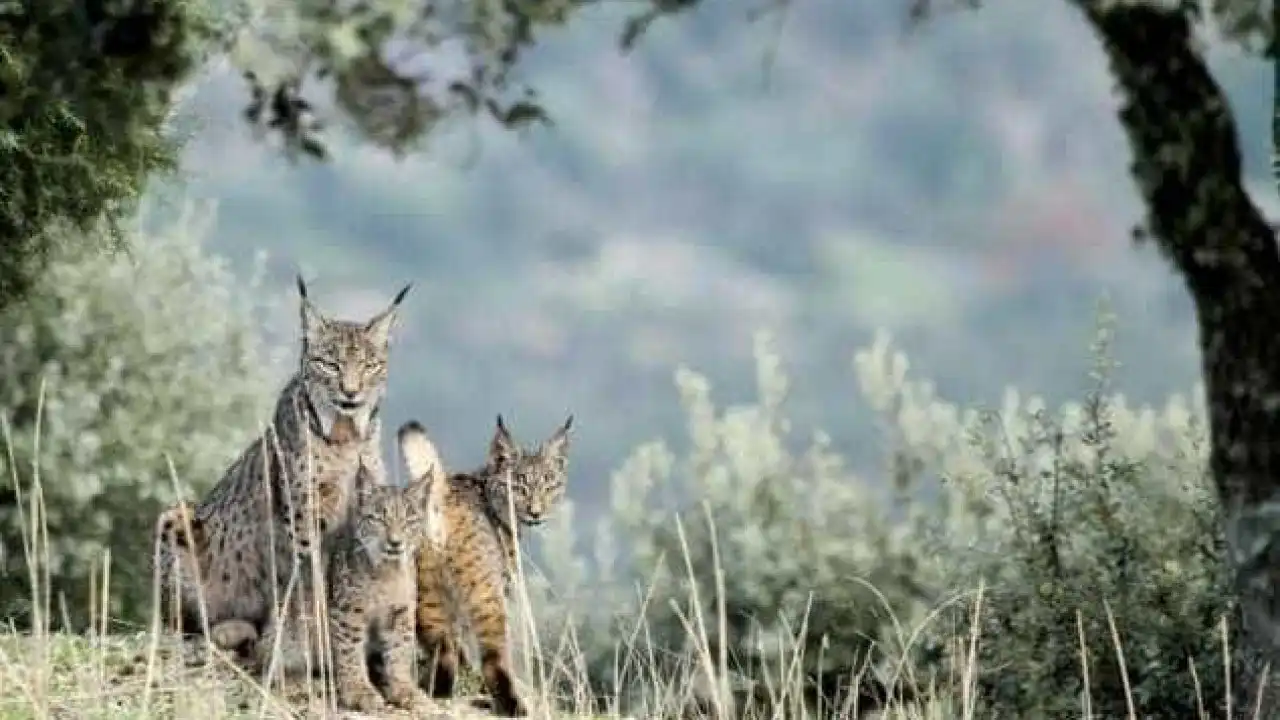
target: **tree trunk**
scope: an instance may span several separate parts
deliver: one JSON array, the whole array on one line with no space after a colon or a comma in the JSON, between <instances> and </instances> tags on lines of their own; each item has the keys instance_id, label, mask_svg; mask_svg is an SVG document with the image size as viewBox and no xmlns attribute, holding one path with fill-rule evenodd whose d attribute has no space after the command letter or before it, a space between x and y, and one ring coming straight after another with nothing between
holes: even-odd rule
<instances>
[{"instance_id":1,"label":"tree trunk","mask_svg":"<svg viewBox=\"0 0 1280 720\"><path fill-rule=\"evenodd\" d=\"M1224 95L1192 44L1191 23L1182 12L1145 5L1116 5L1097 0L1074 0L1102 41L1123 98L1119 115L1133 151L1132 173L1147 206L1147 228L1162 252L1178 269L1195 301L1211 431L1210 468L1223 509L1229 562L1235 576L1239 605L1235 630L1234 718L1272 718L1280 715L1277 679L1280 659L1280 256L1272 229L1249 198L1242 183L1242 166L1233 119Z\"/></svg>"}]
</instances>

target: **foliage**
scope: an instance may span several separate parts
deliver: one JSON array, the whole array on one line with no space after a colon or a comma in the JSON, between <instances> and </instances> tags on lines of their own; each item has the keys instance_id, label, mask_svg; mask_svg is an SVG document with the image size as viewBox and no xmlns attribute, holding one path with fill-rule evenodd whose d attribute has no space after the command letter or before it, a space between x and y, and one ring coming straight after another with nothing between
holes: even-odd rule
<instances>
[{"instance_id":1,"label":"foliage","mask_svg":"<svg viewBox=\"0 0 1280 720\"><path fill-rule=\"evenodd\" d=\"M322 161L330 155L323 137L322 104L314 101L317 87L332 100L330 108L363 140L398 157L424 146L434 128L451 119L485 117L513 131L552 121L535 88L519 78L519 65L533 45L565 26L581 10L597 0L373 0L359 3L240 0L252 16L237 41L233 57L250 84L251 98L245 114L250 123L278 131L291 158L303 154ZM654 19L695 7L699 0L642 0L633 16L618 30L620 50L630 50Z\"/></svg>"},{"instance_id":2,"label":"foliage","mask_svg":"<svg viewBox=\"0 0 1280 720\"><path fill-rule=\"evenodd\" d=\"M105 213L121 218L149 172L172 168L177 143L160 131L178 85L212 53L228 50L250 86L244 115L251 124L280 133L290 158L303 154L319 160L329 157L319 116L334 110L363 140L398 157L422 146L436 125L451 118L484 116L511 130L551 121L534 88L515 77L520 60L541 37L564 26L575 13L595 0L375 0L360 2L269 0L54 0L0 3L0 110L4 122L0 142L13 182L6 183L4 241L17 238L29 244L30 251L15 257L42 256L51 240L37 233L51 216L89 224ZM622 48L629 48L654 18L693 6L697 0L645 0L636 16L619 31ZM331 100L322 111L311 98L318 88ZM1 277L27 278L7 271Z\"/></svg>"},{"instance_id":3,"label":"foliage","mask_svg":"<svg viewBox=\"0 0 1280 720\"><path fill-rule=\"evenodd\" d=\"M246 114L249 120L281 131L287 145L320 159L327 156L310 102L301 96L301 86L314 79L330 83L334 104L365 140L398 156L411 150L442 120L451 115L483 113L511 128L546 119L530 91L512 98L507 81L523 49L533 42L536 29L561 24L579 2L575 0L524 3L465 0L457 3L386 0L350 5L327 2L298 3L279 0L248 0L255 19L245 27L235 51L236 62L247 74L254 95ZM458 66L457 72L447 75L440 67Z\"/></svg>"},{"instance_id":4,"label":"foliage","mask_svg":"<svg viewBox=\"0 0 1280 720\"><path fill-rule=\"evenodd\" d=\"M105 247L123 239L113 222L129 215L149 176L174 168L179 147L178 139L165 134L165 122L180 83L202 63L218 26L194 0L138 0L132 3L103 0L46 0L0 4L0 247L0 307L21 298L44 261L60 241L93 242ZM54 222L70 224L79 233L45 232ZM103 218L114 232L96 232Z\"/></svg>"},{"instance_id":5,"label":"foliage","mask_svg":"<svg viewBox=\"0 0 1280 720\"><path fill-rule=\"evenodd\" d=\"M983 580L988 585L980 604L969 603L952 614L955 635L981 637L976 654L980 710L1005 716L1066 717L1080 712L1086 686L1093 714L1109 718L1127 714L1126 680L1142 716L1197 717L1202 700L1213 715L1225 692L1220 624L1229 611L1230 577L1226 566L1217 499L1207 470L1208 442L1203 407L1175 394L1161 410L1131 408L1108 388L1110 327L1103 325L1095 347L1092 386L1084 401L1049 413L1038 400L1020 404L1011 397L1002 413L982 413L971 427L969 448L981 459L972 472L951 474L946 480L974 505L984 507L1003 519L986 541L954 554L952 586ZM1200 696L1192 677L1192 663L1198 668ZM960 655L969 649L952 645Z\"/></svg>"},{"instance_id":6,"label":"foliage","mask_svg":"<svg viewBox=\"0 0 1280 720\"><path fill-rule=\"evenodd\" d=\"M1121 100L1117 113L1132 150L1130 172L1146 207L1145 227L1136 236L1151 239L1180 276L1195 304L1211 424L1209 464L1223 514L1224 538L1239 622L1230 628L1236 707L1253 708L1259 717L1276 717L1280 711L1280 569L1280 482L1274 469L1280 461L1274 440L1280 421L1272 390L1280 381L1273 359L1279 352L1280 261L1275 229L1252 199L1244 183L1243 156L1233 115L1199 48L1192 19L1184 9L1150 4L1115 4L1091 0L1074 0L1104 48Z\"/></svg>"},{"instance_id":7,"label":"foliage","mask_svg":"<svg viewBox=\"0 0 1280 720\"><path fill-rule=\"evenodd\" d=\"M690 451L680 458L663 441L640 446L612 477L611 512L584 531L597 551L592 568L572 554L571 512L561 513L546 542L546 584L533 595L541 626L573 633L582 648L589 675L607 691L652 701L650 671L662 677L701 649L688 646L690 638L706 637L704 649L716 654L722 640L727 644L728 667L747 682L734 688L739 698L763 698L790 681L767 670L793 654L803 658L802 676L828 687L870 665L873 669L862 689L865 694L886 689L911 642L895 624L909 628L923 622L944 580L939 564L926 557L916 535L926 517L910 502L899 503L900 522L886 522L886 504L846 466L819 431L803 452L793 453L789 421L781 414L789 382L768 339L760 336L756 346L758 403L716 411L706 378L682 368L676 380L689 421ZM645 623L638 646L618 649L606 638L635 639L639 622ZM664 662L650 668L650 645ZM953 519L959 528L971 520L957 514ZM716 568L723 568L722 589L717 588ZM655 506L655 499L680 509L676 511ZM637 581L645 586L639 592L628 589ZM672 698L679 703L707 698ZM725 633L717 625L723 615Z\"/></svg>"},{"instance_id":8,"label":"foliage","mask_svg":"<svg viewBox=\"0 0 1280 720\"><path fill-rule=\"evenodd\" d=\"M184 220L156 233L128 230L131 252L104 254L70 229L26 302L0 312L0 375L8 379L0 389L0 414L7 422L13 456L0 456L0 534L5 580L0 586L0 617L24 616L31 599L22 521L36 521L28 504L18 504L18 492L29 504L35 479L43 486L55 620L59 614L58 594L64 592L73 623L79 625L88 610L93 571L110 549L113 617L144 621L150 611L150 530L160 505L174 500L175 479L191 484L187 498L208 489L251 436L272 398L270 367L260 339L253 296L259 282L241 283L224 263L200 248L205 229L191 213Z\"/></svg>"},{"instance_id":9,"label":"foliage","mask_svg":"<svg viewBox=\"0 0 1280 720\"><path fill-rule=\"evenodd\" d=\"M1173 2L1166 0L1078 0L1082 3L1101 7L1144 4L1166 7L1178 10L1195 23L1211 24L1222 36L1248 52L1276 57L1275 18L1272 14L1270 5L1260 0L1177 0ZM914 22L924 21L935 15L943 3L938 0L908 0L909 17ZM963 8L978 9L984 0L949 0Z\"/></svg>"},{"instance_id":10,"label":"foliage","mask_svg":"<svg viewBox=\"0 0 1280 720\"><path fill-rule=\"evenodd\" d=\"M682 369L676 379L689 419L689 451L676 455L664 441L640 446L613 476L610 511L591 526L577 529L596 551L589 559L575 553L572 512L561 513L545 537L543 568L529 598L540 625L581 646L585 667L599 691L654 703L652 665L716 666L723 617L729 669L739 674L738 697L772 702L796 662L811 694L830 699L834 688L860 674L859 694L900 690L904 697L977 666L978 717L1068 717L1081 711L1080 614L1087 645L1093 712L1110 717L1125 714L1125 697L1106 611L1113 613L1139 712L1169 718L1196 711L1188 662L1195 660L1204 697L1222 698L1218 625L1226 608L1226 587L1211 486L1206 476L1203 408L1175 395L1163 410L1133 409L1107 388L1106 342L1096 345L1095 385L1084 402L1049 412L1038 398L1022 399L1010 389L1000 413L956 407L937 398L930 383L907 380L908 360L882 336L855 358L860 388L893 447L886 471L898 493L879 497L843 463L821 432L803 453L794 453L782 407L788 381L767 341L756 346L759 401L717 412L706 379ZM968 645L974 612L978 618L976 658ZM701 647L690 646L689 637L707 637ZM714 519L716 546L704 517ZM560 644L543 637L544 651Z\"/></svg>"},{"instance_id":11,"label":"foliage","mask_svg":"<svg viewBox=\"0 0 1280 720\"><path fill-rule=\"evenodd\" d=\"M253 14L235 54L253 93L245 116L280 133L293 156L299 151L319 160L328 157L313 91L319 80L341 117L356 130L360 138L399 157L423 145L434 128L450 118L484 116L511 130L552 121L535 88L517 77L521 60L536 43L549 36L596 0L375 0L359 3L242 0ZM1270 52L1273 20L1261 0L1179 0L1189 14L1199 20L1210 19L1225 37L1252 52ZM619 50L631 51L656 20L691 13L704 0L644 0L618 31ZM940 0L906 0L904 12L913 25L937 14ZM744 20L788 11L790 0L764 0L744 7ZM950 0L953 5L977 9L981 0Z\"/></svg>"}]
</instances>

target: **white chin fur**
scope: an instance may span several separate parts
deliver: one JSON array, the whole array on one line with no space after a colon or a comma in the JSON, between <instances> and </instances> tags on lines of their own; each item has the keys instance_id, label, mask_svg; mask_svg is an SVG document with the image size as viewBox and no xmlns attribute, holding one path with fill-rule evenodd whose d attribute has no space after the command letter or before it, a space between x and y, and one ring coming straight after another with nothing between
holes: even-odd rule
<instances>
[{"instance_id":1,"label":"white chin fur","mask_svg":"<svg viewBox=\"0 0 1280 720\"><path fill-rule=\"evenodd\" d=\"M312 403L318 417L319 425L326 440L332 437L334 427L339 417L350 419L358 436L363 439L368 437L369 427L371 423L372 407L371 403L367 400L359 406L350 410L341 408L328 397L319 398L312 396Z\"/></svg>"}]
</instances>

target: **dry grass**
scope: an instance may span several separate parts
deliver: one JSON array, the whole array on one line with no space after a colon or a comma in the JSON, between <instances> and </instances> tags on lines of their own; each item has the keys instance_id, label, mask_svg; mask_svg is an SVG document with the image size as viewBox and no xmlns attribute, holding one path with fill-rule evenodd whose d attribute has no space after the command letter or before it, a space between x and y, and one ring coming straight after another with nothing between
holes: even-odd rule
<instances>
[{"instance_id":1,"label":"dry grass","mask_svg":"<svg viewBox=\"0 0 1280 720\"><path fill-rule=\"evenodd\" d=\"M0 720L23 718L160 718L191 719L359 717L335 711L321 661L308 664L320 670L319 677L292 678L267 685L248 675L234 659L199 642L183 641L161 629L157 618L148 629L122 628L99 609L92 632L81 635L51 633L48 541L39 471L33 468L29 482L21 482L14 464L7 424L3 429L22 516L25 553L33 595L32 630L0 632ZM709 637L725 638L724 580L718 571L714 586L716 617L683 617L692 650L677 672L658 670L655 648L641 646L648 633L638 626L629 638L619 638L618 652L629 678L640 678L653 708L648 717L689 717L688 710L696 702L699 718L767 720L865 717L883 720L971 720L976 717L976 656L981 637L956 638L961 665L942 685L919 682L908 667L897 668L898 681L915 695L912 703L890 701L889 707L872 711L852 705L817 709L807 703L800 671L803 642L796 641L769 676L752 678L765 696L746 708L727 687L738 680L730 668L725 647L708 642ZM585 664L572 645L554 654L546 652L530 612L523 567L517 570L514 633L523 652L516 671L523 676L522 691L534 718L619 717L600 713L582 669ZM480 687L475 676L463 677L458 699L423 709L415 717L461 719L488 717L474 706ZM1085 683L1080 717L1092 719L1088 696L1089 663L1082 629L1079 658ZM98 586L100 597L106 597L112 581L108 554ZM919 630L900 627L898 634L904 657ZM1111 636L1122 667L1125 658L1113 623ZM982 612L982 588L977 589L973 613ZM1141 713L1130 698L1128 717L1135 720ZM402 713L385 717L410 717Z\"/></svg>"},{"instance_id":2,"label":"dry grass","mask_svg":"<svg viewBox=\"0 0 1280 720\"><path fill-rule=\"evenodd\" d=\"M267 692L261 683L245 674L234 660L205 646L168 635L141 631L83 635L6 632L0 640L0 720L25 718L163 718L198 720L253 718L306 718L332 716L333 710L314 680L306 683L295 678ZM584 684L566 694L526 683L524 695L530 702L533 717L606 717L590 711ZM472 676L464 679L459 698L411 715L404 713L384 716L464 719L488 717L472 704L479 694L478 679ZM965 712L948 712L945 704L899 705L880 717L907 720L938 720L970 717ZM704 696L705 682L699 682L695 671L654 683L654 694L672 698ZM773 717L803 717L811 713L781 697L779 707L791 706L792 711L768 713ZM729 709L713 701L709 710L712 717L729 715ZM849 708L837 716L852 717ZM339 712L338 717L360 717Z\"/></svg>"},{"instance_id":3,"label":"dry grass","mask_svg":"<svg viewBox=\"0 0 1280 720\"><path fill-rule=\"evenodd\" d=\"M319 672L265 683L243 671L241 663L201 641L185 641L162 629L157 616L146 629L124 628L106 615L106 600L113 582L109 553L103 558L92 630L82 636L50 632L52 602L43 488L38 467L31 468L29 480L21 477L15 464L9 427L0 417L22 525L24 554L33 592L30 630L0 632L0 718L165 718L192 719L318 717L337 715L323 657L307 663ZM525 592L524 568L517 569L513 633L521 649L522 693L534 717L600 717L586 679L564 669L585 667L572 648L553 658L543 651ZM723 686L729 676L724 648L708 644L707 622L723 623L723 619L689 617L687 626L696 649L685 671L665 678L638 660L632 672L652 680L654 696L664 698L663 707L687 707L687 700L697 698L710 716L725 717L734 713L729 693L706 690ZM418 712L417 717L450 718L486 717L474 705L480 686L476 677L461 677L458 698ZM772 683L772 717L780 717L778 708L788 708L785 717L807 717L793 668L784 668ZM964 716L916 706L901 706L884 717L932 719ZM620 648L620 654L630 658L654 657L652 652L629 646ZM42 382L35 426L40 427L44 389ZM39 457L38 431L33 456ZM854 709L845 707L840 715L848 716ZM159 594L153 578L153 598ZM724 584L716 582L718 596Z\"/></svg>"}]
</instances>

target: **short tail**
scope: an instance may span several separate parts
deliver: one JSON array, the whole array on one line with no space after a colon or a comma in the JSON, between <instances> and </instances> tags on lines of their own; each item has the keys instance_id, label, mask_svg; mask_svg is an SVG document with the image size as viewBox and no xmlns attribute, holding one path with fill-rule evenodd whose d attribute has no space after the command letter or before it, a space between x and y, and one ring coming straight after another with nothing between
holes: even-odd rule
<instances>
[{"instance_id":1,"label":"short tail","mask_svg":"<svg viewBox=\"0 0 1280 720\"><path fill-rule=\"evenodd\" d=\"M193 532L198 539L203 530L200 520L196 517L194 505L187 501L177 501L163 508L157 517L154 527L154 538L167 542L172 542L182 548L189 547L193 538L189 537Z\"/></svg>"},{"instance_id":2,"label":"short tail","mask_svg":"<svg viewBox=\"0 0 1280 720\"><path fill-rule=\"evenodd\" d=\"M399 447L410 475L410 482L416 481L430 474L444 475L444 467L438 451L434 444L429 438L424 427L417 420L411 420L402 425L398 431Z\"/></svg>"},{"instance_id":3,"label":"short tail","mask_svg":"<svg viewBox=\"0 0 1280 720\"><path fill-rule=\"evenodd\" d=\"M400 448L410 475L408 484L416 502L421 503L426 513L426 540L437 548L444 547L447 537L446 521L444 515L447 474L438 451L419 422L412 420L399 427L398 436Z\"/></svg>"}]
</instances>

